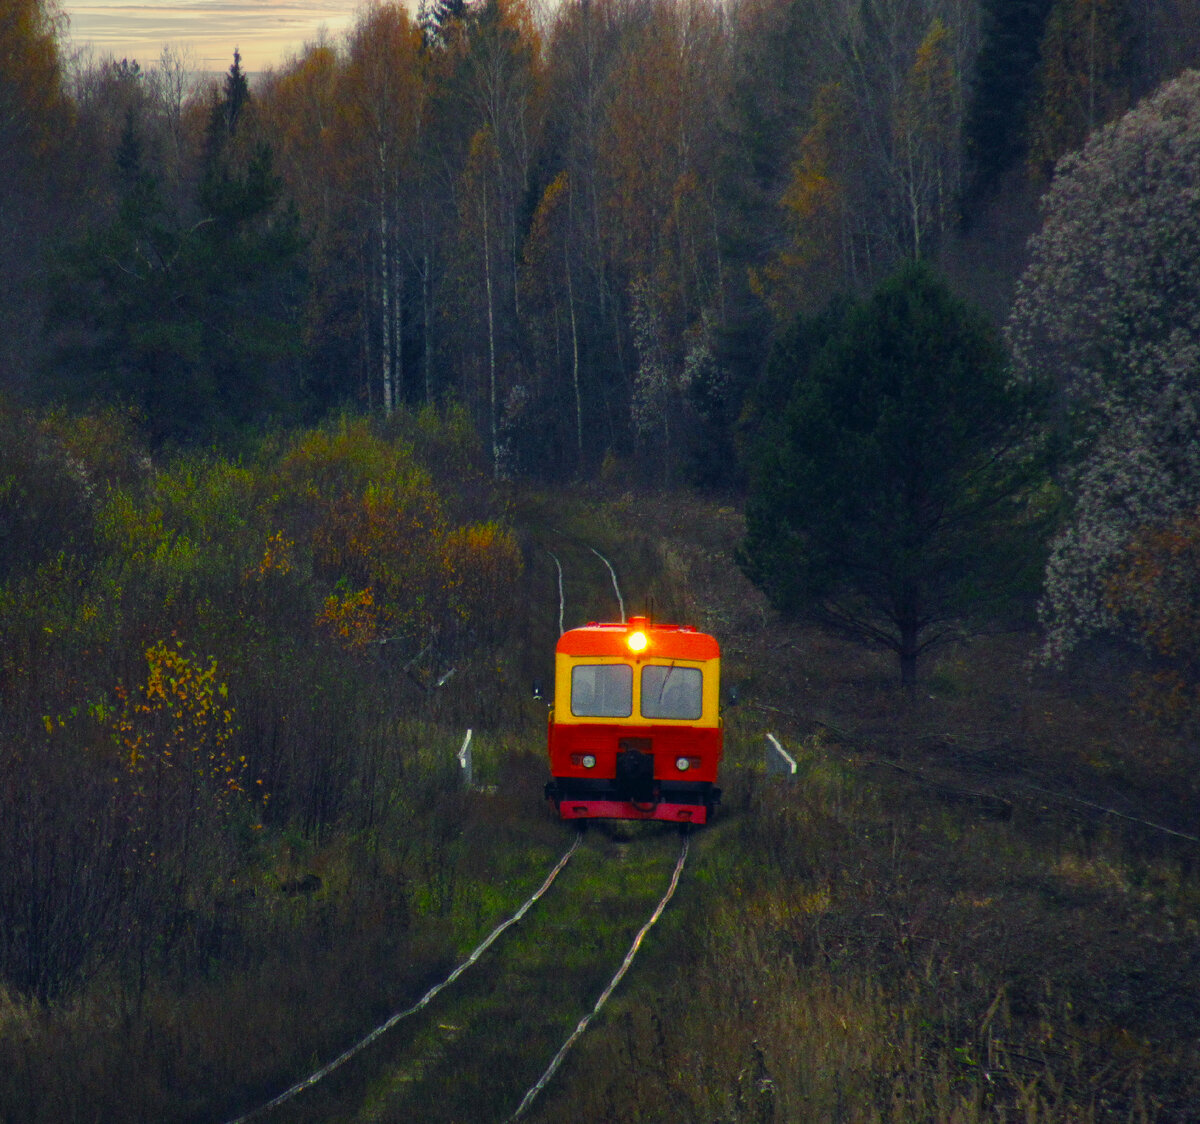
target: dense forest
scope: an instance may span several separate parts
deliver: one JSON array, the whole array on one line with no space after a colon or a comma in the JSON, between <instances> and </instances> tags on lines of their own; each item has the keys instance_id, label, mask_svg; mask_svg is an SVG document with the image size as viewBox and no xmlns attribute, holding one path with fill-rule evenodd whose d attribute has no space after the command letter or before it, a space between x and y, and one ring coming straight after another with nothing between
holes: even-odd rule
<instances>
[{"instance_id":1,"label":"dense forest","mask_svg":"<svg viewBox=\"0 0 1200 1124\"><path fill-rule=\"evenodd\" d=\"M54 0L4 0L0 22L0 1065L0 1120L213 1120L263 1102L418 991L540 880L563 835L541 804L545 707L527 696L555 639L554 581L578 617L609 615L592 548L612 554L631 597L718 634L742 702L726 707L728 797L677 922L679 962L658 961L624 1022L614 1019L563 1094L590 1120L694 1120L1187 1120L1197 1098L1195 821L1200 668L1200 63L1200 0L565 0L453 0L365 5L351 29L265 71L199 75L175 48L138 61L77 54ZM897 791L866 770L968 762L1062 788L1122 817L1128 833L956 785ZM804 785L772 789L756 753L767 718L796 744ZM370 1085L385 1104L400 1082L376 1062L301 1118L334 1119ZM571 1024L581 1001L566 970L534 1002ZM463 791L452 753L470 726L483 786ZM587 931L618 940L616 913ZM496 1117L512 1098L482 1090Z\"/></svg>"},{"instance_id":2,"label":"dense forest","mask_svg":"<svg viewBox=\"0 0 1200 1124\"><path fill-rule=\"evenodd\" d=\"M118 398L138 409L153 440L203 440L264 421L311 421L340 404L375 413L454 400L468 410L498 474L579 479L631 457L650 478L725 486L737 480L736 428L776 327L844 292L865 292L907 258L937 262L963 296L1003 320L1054 162L1199 56L1200 18L1190 0L932 0L565 3L543 11L518 2L427 4L415 18L400 4L369 5L344 39L315 44L261 76L244 74L232 43L229 73L206 80L168 47L159 60L74 57L53 3L25 0L5 6L3 36L2 383L10 392L77 403Z\"/></svg>"}]
</instances>

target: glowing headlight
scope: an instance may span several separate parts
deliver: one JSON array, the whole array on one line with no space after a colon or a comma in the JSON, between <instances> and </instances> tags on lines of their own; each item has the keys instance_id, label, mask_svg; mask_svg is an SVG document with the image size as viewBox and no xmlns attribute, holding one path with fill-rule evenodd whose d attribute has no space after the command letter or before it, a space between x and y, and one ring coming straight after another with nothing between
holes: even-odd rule
<instances>
[{"instance_id":1,"label":"glowing headlight","mask_svg":"<svg viewBox=\"0 0 1200 1124\"><path fill-rule=\"evenodd\" d=\"M585 754L582 759L582 763L584 767L590 769L595 767L596 763L596 757L592 754Z\"/></svg>"},{"instance_id":2,"label":"glowing headlight","mask_svg":"<svg viewBox=\"0 0 1200 1124\"><path fill-rule=\"evenodd\" d=\"M628 636L627 643L630 650L636 653L641 652L645 650L648 642L645 633L641 631L635 631Z\"/></svg>"},{"instance_id":3,"label":"glowing headlight","mask_svg":"<svg viewBox=\"0 0 1200 1124\"><path fill-rule=\"evenodd\" d=\"M686 757L679 757L675 763L678 771L685 772L689 769L690 765L689 759Z\"/></svg>"}]
</instances>

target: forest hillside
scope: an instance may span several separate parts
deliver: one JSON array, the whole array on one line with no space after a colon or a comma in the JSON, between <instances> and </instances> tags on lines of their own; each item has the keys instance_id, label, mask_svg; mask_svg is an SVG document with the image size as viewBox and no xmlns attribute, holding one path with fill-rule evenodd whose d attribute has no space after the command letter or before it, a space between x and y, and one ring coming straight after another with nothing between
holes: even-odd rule
<instances>
[{"instance_id":1,"label":"forest hillside","mask_svg":"<svg viewBox=\"0 0 1200 1124\"><path fill-rule=\"evenodd\" d=\"M635 968L527 1117L544 1121L1194 1121L1199 995L1200 441L1200 11L1192 0L572 0L543 11L516 0L367 5L345 38L314 43L266 74L195 75L175 50L142 60L77 56L54 0L7 0L0 13L0 1120L209 1121L254 1112L425 994L537 889L571 842L544 799L546 704L532 697L563 627L639 609L713 632L723 648L724 800ZM505 1119L602 987L662 889L680 839L650 824L592 830L560 883L452 992L279 1111L288 1120ZM768 732L794 755L793 780L767 774ZM470 784L456 756L471 731Z\"/></svg>"},{"instance_id":2,"label":"forest hillside","mask_svg":"<svg viewBox=\"0 0 1200 1124\"><path fill-rule=\"evenodd\" d=\"M869 0L831 5L820 0L607 0L535 9L518 0L429 2L413 17L398 3L367 6L345 39L313 44L267 73L247 76L231 43L229 71L216 79L195 74L169 45L158 59L74 57L54 0L13 0L0 24L0 139L5 155L0 248L0 386L42 402L122 401L136 408L154 442L223 439L269 421L308 423L341 405L378 414L454 400L467 410L498 474L587 479L615 458L655 481L737 485L739 425L775 335L798 314L815 314L841 293L865 294L907 259L934 262L962 298L1004 323L1056 161L1200 58L1200 16L1191 0Z\"/></svg>"}]
</instances>

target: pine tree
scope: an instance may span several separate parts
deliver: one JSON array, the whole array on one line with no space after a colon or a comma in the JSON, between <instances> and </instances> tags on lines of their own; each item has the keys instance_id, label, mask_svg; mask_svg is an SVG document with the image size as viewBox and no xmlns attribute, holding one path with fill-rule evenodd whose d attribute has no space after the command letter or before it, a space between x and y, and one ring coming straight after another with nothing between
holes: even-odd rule
<instances>
[{"instance_id":1,"label":"pine tree","mask_svg":"<svg viewBox=\"0 0 1200 1124\"><path fill-rule=\"evenodd\" d=\"M1029 148L1029 116L1035 98L1041 39L1052 0L984 0L982 36L965 128L965 140L970 168L970 193L976 198L988 192L1007 169L1024 160Z\"/></svg>"},{"instance_id":2,"label":"pine tree","mask_svg":"<svg viewBox=\"0 0 1200 1124\"><path fill-rule=\"evenodd\" d=\"M426 48L445 46L453 36L455 29L463 26L473 11L467 0L434 0L433 4L425 0L420 0L417 17L417 24L421 31Z\"/></svg>"},{"instance_id":3,"label":"pine tree","mask_svg":"<svg viewBox=\"0 0 1200 1124\"><path fill-rule=\"evenodd\" d=\"M209 151L210 161L218 158L236 134L241 123L244 112L252 100L247 78L241 67L240 51L235 49L233 62L225 76L220 93L215 96L210 113L209 132Z\"/></svg>"},{"instance_id":4,"label":"pine tree","mask_svg":"<svg viewBox=\"0 0 1200 1124\"><path fill-rule=\"evenodd\" d=\"M763 434L751 458L746 538L739 557L746 572L782 611L816 621L897 653L903 684L915 683L919 656L954 637L962 620L995 612L1037 565L1040 525L1029 509L1043 470L1039 443L1040 395L1010 383L1001 342L982 316L960 303L926 265L909 264L881 285L869 299L792 326L772 353L769 397L785 404L780 414L765 402Z\"/></svg>"},{"instance_id":5,"label":"pine tree","mask_svg":"<svg viewBox=\"0 0 1200 1124\"><path fill-rule=\"evenodd\" d=\"M298 337L301 242L295 210L285 205L269 148L259 143L243 156L230 143L236 135L215 127L195 198L183 212L166 203L158 176L146 166L140 122L129 112L114 158L120 194L116 216L109 224L91 232L60 256L54 285L56 318L66 335L58 366L64 389L80 397L113 394L139 408L154 440L211 440L291 408L297 391L294 366ZM236 122L246 109L244 82L236 59L222 99L214 105L211 122Z\"/></svg>"}]
</instances>

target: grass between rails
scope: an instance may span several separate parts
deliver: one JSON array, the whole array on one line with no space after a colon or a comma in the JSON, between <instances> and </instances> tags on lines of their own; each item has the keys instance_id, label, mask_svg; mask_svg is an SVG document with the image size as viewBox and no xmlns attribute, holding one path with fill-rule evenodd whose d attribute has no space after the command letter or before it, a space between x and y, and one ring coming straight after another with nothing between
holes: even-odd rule
<instances>
[{"instance_id":1,"label":"grass between rails","mask_svg":"<svg viewBox=\"0 0 1200 1124\"><path fill-rule=\"evenodd\" d=\"M678 835L652 827L638 833L627 843L616 843L593 830L548 897L489 954L489 962L462 979L420 1026L400 1033L380 1053L386 1055L361 1110L345 1119L484 1122L507 1120L584 1012L589 1011L666 885L678 848Z\"/></svg>"}]
</instances>

